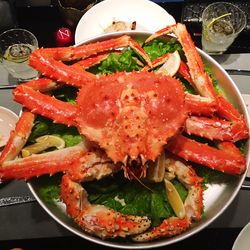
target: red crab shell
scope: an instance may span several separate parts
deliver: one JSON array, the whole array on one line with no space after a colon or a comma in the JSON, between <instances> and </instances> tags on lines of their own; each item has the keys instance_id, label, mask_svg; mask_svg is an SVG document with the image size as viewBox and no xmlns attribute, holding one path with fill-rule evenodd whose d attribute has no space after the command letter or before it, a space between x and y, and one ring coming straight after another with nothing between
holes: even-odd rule
<instances>
[{"instance_id":1,"label":"red crab shell","mask_svg":"<svg viewBox=\"0 0 250 250\"><path fill-rule=\"evenodd\" d=\"M132 160L136 160L140 155L142 159L151 160L155 160L157 156L161 153L163 146L167 143L168 139L175 135L182 127L186 118L186 110L184 104L184 93L182 85L176 79L166 76L162 76L147 72L133 72L131 73L119 73L102 78L80 90L77 98L78 112L76 120L78 128L81 134L85 135L89 139L98 143L105 150L107 154L114 162L125 161L128 155Z\"/></svg>"}]
</instances>

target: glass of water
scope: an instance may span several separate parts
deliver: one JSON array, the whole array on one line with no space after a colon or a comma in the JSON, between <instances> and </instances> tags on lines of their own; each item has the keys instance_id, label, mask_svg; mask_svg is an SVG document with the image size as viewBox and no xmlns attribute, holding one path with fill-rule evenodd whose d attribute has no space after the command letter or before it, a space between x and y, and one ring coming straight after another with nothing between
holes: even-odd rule
<instances>
[{"instance_id":1,"label":"glass of water","mask_svg":"<svg viewBox=\"0 0 250 250\"><path fill-rule=\"evenodd\" d=\"M209 54L214 55L223 54L233 42L238 35L244 28L246 25L246 17L244 13L241 9L234 5L226 2L217 2L207 6L203 12L202 17L202 49Z\"/></svg>"},{"instance_id":2,"label":"glass of water","mask_svg":"<svg viewBox=\"0 0 250 250\"><path fill-rule=\"evenodd\" d=\"M11 29L4 32L0 35L0 54L1 62L4 67L12 77L16 78L18 82L28 81L37 77L39 73L34 69L29 66L29 57L32 52L33 51L38 48L38 42L35 36L30 32L24 29Z\"/></svg>"}]
</instances>

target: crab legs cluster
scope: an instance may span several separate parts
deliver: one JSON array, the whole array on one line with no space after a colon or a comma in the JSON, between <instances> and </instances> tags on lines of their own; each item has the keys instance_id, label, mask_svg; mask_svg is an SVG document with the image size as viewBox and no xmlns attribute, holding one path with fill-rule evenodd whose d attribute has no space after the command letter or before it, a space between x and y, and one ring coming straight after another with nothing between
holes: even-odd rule
<instances>
[{"instance_id":1,"label":"crab legs cluster","mask_svg":"<svg viewBox=\"0 0 250 250\"><path fill-rule=\"evenodd\" d=\"M140 45L126 35L106 41L95 42L77 47L57 48L42 48L34 51L30 57L30 65L41 72L41 78L19 85L13 92L15 100L23 105L24 109L18 123L0 157L0 177L2 181L21 178L26 179L46 174L64 172L61 185L61 197L66 205L68 214L87 232L103 238L132 236L133 241L147 241L162 237L169 237L184 232L193 220L200 220L201 216L203 191L201 185L201 178L196 175L189 162L194 162L229 174L240 175L246 170L246 161L234 143L239 140L248 138L248 128L244 117L222 96L215 91L210 78L204 69L204 65L185 26L178 23L159 31L148 38L145 44L158 37L174 33L181 44L186 57L186 62L181 61L177 73L186 79L196 91L196 95L185 93L181 83L177 78L154 72L152 69L165 62L171 55L165 55L152 62ZM79 183L103 178L123 168L126 178L144 179L147 174L147 162L156 160L165 150L167 153L165 168L177 177L188 190L189 194L184 204L185 214L182 218L174 217L165 219L160 226L146 232L150 225L150 219L144 216L124 215L104 206L89 204L86 191ZM86 137L86 141L75 146L22 158L17 157L26 143L33 127L36 114L50 118L55 122L77 127L80 134ZM96 75L89 73L85 69L105 59L109 53L125 47L130 47L136 51L142 59L143 70L129 73L121 72L108 75ZM52 97L49 93L65 84L79 88L75 106ZM216 142L217 147L212 147L192 139L188 135L203 137Z\"/></svg>"}]
</instances>

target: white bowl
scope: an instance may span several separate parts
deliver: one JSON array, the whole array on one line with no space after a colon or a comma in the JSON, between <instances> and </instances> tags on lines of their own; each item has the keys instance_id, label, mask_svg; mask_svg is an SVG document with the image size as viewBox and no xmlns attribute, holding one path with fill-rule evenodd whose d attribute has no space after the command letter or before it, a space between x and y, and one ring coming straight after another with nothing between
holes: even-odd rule
<instances>
[{"instance_id":1,"label":"white bowl","mask_svg":"<svg viewBox=\"0 0 250 250\"><path fill-rule=\"evenodd\" d=\"M241 231L235 241L233 245L232 250L249 250L250 248L250 223L248 223Z\"/></svg>"},{"instance_id":2,"label":"white bowl","mask_svg":"<svg viewBox=\"0 0 250 250\"><path fill-rule=\"evenodd\" d=\"M2 147L7 143L10 133L15 127L15 125L18 119L18 117L15 113L8 109L4 107L0 106L0 147Z\"/></svg>"},{"instance_id":3,"label":"white bowl","mask_svg":"<svg viewBox=\"0 0 250 250\"><path fill-rule=\"evenodd\" d=\"M85 13L80 20L77 26L75 34L75 43L80 44L84 40L91 38L104 33L104 29L111 25L113 21L120 21L132 23L134 21L136 21L136 31L144 31L155 32L163 28L168 25L176 23L174 18L167 11L157 4L151 1L147 0L106 0L97 4Z\"/></svg>"}]
</instances>

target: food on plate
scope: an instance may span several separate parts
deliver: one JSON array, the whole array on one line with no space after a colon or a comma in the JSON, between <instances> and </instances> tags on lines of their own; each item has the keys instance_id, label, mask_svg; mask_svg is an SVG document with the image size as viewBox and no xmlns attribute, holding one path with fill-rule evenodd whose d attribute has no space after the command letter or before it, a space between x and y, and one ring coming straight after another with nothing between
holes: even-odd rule
<instances>
[{"instance_id":1,"label":"food on plate","mask_svg":"<svg viewBox=\"0 0 250 250\"><path fill-rule=\"evenodd\" d=\"M104 31L105 33L112 32L122 31L129 30L135 30L136 28L136 21L134 21L131 23L123 21L113 21L112 24L105 28Z\"/></svg>"},{"instance_id":2,"label":"food on plate","mask_svg":"<svg viewBox=\"0 0 250 250\"><path fill-rule=\"evenodd\" d=\"M144 41L136 41L126 35L108 40L86 44L76 47L54 48L42 48L33 52L30 57L30 65L42 73L43 77L18 85L13 92L15 101L24 105L24 110L0 158L0 176L2 181L21 178L26 179L47 174L52 175L60 172L60 198L66 205L66 211L85 232L103 238L130 237L132 241L141 242L151 241L158 238L175 236L187 230L193 222L201 220L203 211L204 169L210 168L211 174L220 172L224 175L229 174L238 176L246 171L246 161L240 147L249 136L246 120L222 94L211 72L206 68L184 25L180 23L167 27L150 36ZM32 147L40 141L35 138L45 135L61 137L65 142L65 147L57 149L58 141L52 148L47 148L41 153L36 152L24 158L18 157L23 148ZM162 65L174 65L175 70L161 69ZM168 60L173 60L173 53L175 54L173 63L167 64ZM173 33L178 38L166 36Z\"/></svg>"}]
</instances>

